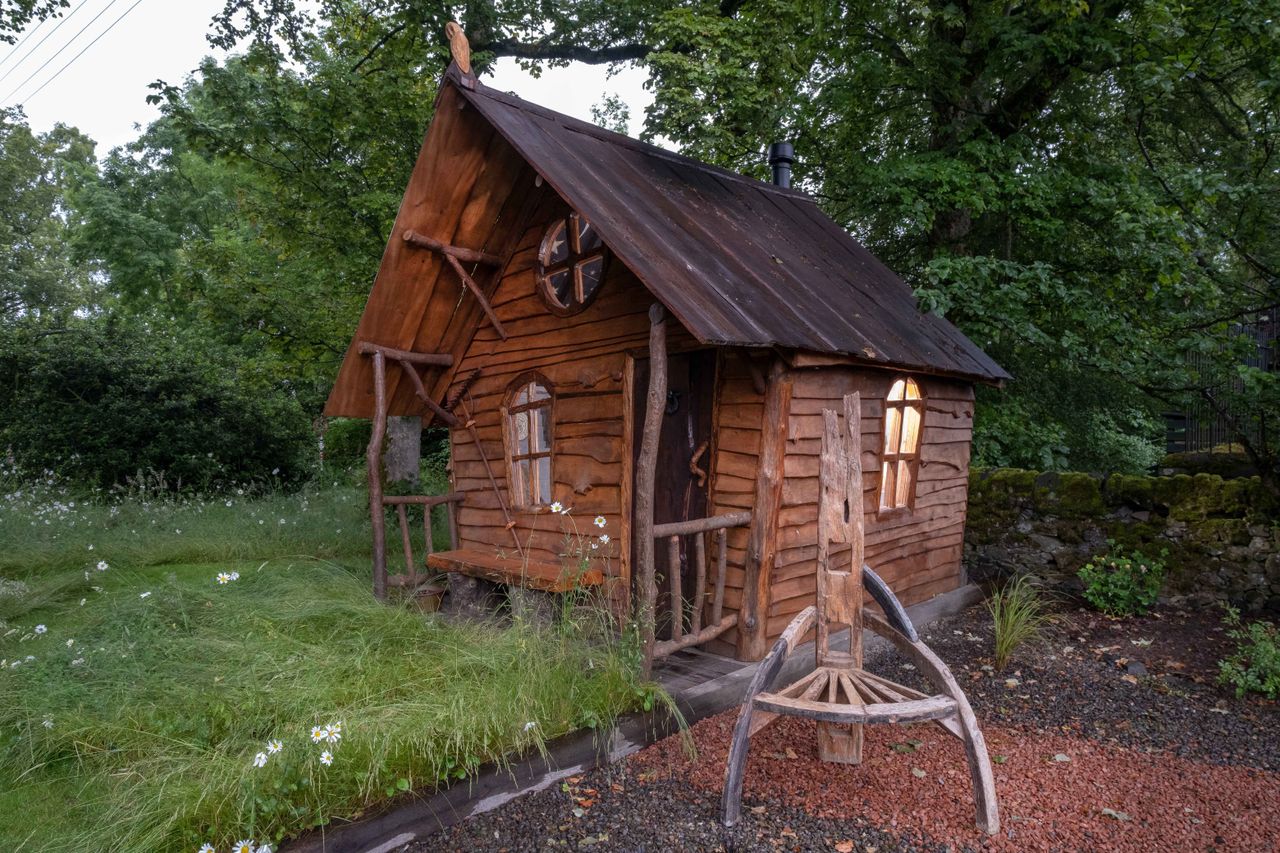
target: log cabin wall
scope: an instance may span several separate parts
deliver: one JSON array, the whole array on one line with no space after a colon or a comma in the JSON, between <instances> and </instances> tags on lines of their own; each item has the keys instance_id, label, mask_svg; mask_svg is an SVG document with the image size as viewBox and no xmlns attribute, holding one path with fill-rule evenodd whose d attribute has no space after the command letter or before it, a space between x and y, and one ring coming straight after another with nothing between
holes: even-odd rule
<instances>
[{"instance_id":1,"label":"log cabin wall","mask_svg":"<svg viewBox=\"0 0 1280 853\"><path fill-rule=\"evenodd\" d=\"M757 389L748 353L739 349L722 349L720 358L717 401L714 420L713 463L711 469L709 515L717 515L754 509L764 405L763 393ZM724 607L724 614L738 613L741 609L749 528L729 528L726 542L728 547ZM735 655L738 642L737 626L704 646L710 651L729 656ZM704 624L709 624L709 611L704 616Z\"/></svg>"},{"instance_id":2,"label":"log cabin wall","mask_svg":"<svg viewBox=\"0 0 1280 853\"><path fill-rule=\"evenodd\" d=\"M777 559L772 573L767 629L770 640L779 635L797 613L815 600L818 479L823 409L840 410L843 394L861 391L867 563L885 579L906 606L963 585L961 558L967 502L967 484L974 397L970 383L912 375L921 388L925 409L914 507L908 512L879 514L880 464L883 447L884 401L893 381L908 374L878 370L823 368L794 371L784 470L782 505L779 513Z\"/></svg>"},{"instance_id":3,"label":"log cabin wall","mask_svg":"<svg viewBox=\"0 0 1280 853\"><path fill-rule=\"evenodd\" d=\"M511 496L503 435L502 406L515 378L535 370L550 382L554 396L552 451L552 499L572 508L578 530L590 537L605 531L612 537L609 574L625 583L609 585L620 602L630 578L631 399L628 356L647 355L649 329L648 308L656 300L617 258L612 258L597 297L585 310L567 317L552 313L537 290L536 267L539 246L549 224L569 212L563 201L545 186L529 191L541 194L521 239L490 300L509 337L504 341L483 318L454 371L448 393L452 399L472 371L480 370L456 412L469 411L520 540L531 559L559 563L564 552L563 518L516 508ZM458 514L460 548L515 555L513 540L480 454L466 429L451 430L452 477L455 490L465 495ZM669 323L669 347L674 351L694 347L693 339L673 318ZM608 524L602 532L591 524L596 515L604 516Z\"/></svg>"}]
</instances>

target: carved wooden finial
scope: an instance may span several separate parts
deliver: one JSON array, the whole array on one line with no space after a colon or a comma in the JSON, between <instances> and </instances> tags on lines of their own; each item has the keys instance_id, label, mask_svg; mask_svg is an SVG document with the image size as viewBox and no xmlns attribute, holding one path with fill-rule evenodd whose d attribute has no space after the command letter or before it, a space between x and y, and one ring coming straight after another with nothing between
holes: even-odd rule
<instances>
[{"instance_id":1,"label":"carved wooden finial","mask_svg":"<svg viewBox=\"0 0 1280 853\"><path fill-rule=\"evenodd\" d=\"M453 60L464 75L472 76L471 53L469 42L460 25L451 21L446 24L445 32L449 42Z\"/></svg>"}]
</instances>

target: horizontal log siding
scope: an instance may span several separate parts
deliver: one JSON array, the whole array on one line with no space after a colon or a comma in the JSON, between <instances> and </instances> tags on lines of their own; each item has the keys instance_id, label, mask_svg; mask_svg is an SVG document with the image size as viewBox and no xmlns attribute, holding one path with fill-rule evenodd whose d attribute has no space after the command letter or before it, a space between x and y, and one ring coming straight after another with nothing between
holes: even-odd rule
<instances>
[{"instance_id":1,"label":"horizontal log siding","mask_svg":"<svg viewBox=\"0 0 1280 853\"><path fill-rule=\"evenodd\" d=\"M907 606L961 585L961 554L967 499L967 477L973 413L973 389L966 383L916 376L925 398L926 412L915 506L911 512L877 518L883 421L883 400L898 373L847 368L822 368L795 372L785 463L782 506L778 522L779 545L772 580L768 625L770 639L779 635L796 613L815 601L818 479L823 409L841 410L843 394L859 391L862 395L862 439L867 562L882 576Z\"/></svg>"},{"instance_id":2,"label":"horizontal log siding","mask_svg":"<svg viewBox=\"0 0 1280 853\"><path fill-rule=\"evenodd\" d=\"M738 350L725 350L720 360L718 378L719 387L715 414L710 504L710 514L715 515L754 509L756 475L761 438L760 431L764 405L763 395L756 390L746 354ZM744 569L749 532L747 526L727 530L727 562L723 614L736 614L740 611L745 575ZM737 648L737 626L704 647L711 651L732 656ZM715 558L714 537L707 558L714 565ZM710 570L707 576L708 585L715 581ZM704 625L709 621L709 612L704 614Z\"/></svg>"},{"instance_id":3,"label":"horizontal log siding","mask_svg":"<svg viewBox=\"0 0 1280 853\"><path fill-rule=\"evenodd\" d=\"M609 575L623 578L629 539L624 533L624 466L632 464L625 443L625 419L632 410L623 393L623 376L628 351L647 352L651 295L615 257L595 301L586 310L566 318L551 313L536 290L535 266L538 247L549 222L566 211L553 197L534 220L505 270L491 301L509 336L504 342L484 319L459 362L450 396L474 369L482 371L464 398L519 537L530 559L561 562L569 522L554 515L515 508L510 492L500 412L510 385L520 374L534 369L550 380L555 396L553 435L553 498L573 509L572 518L579 532L592 537L602 532L611 534ZM452 483L465 496L458 513L460 547L495 553L515 553L511 532L506 530L501 506L485 472L482 458L466 429L451 430ZM687 348L693 341L677 322L669 321L669 338L672 349ZM591 524L597 514L608 522L603 532Z\"/></svg>"}]
</instances>

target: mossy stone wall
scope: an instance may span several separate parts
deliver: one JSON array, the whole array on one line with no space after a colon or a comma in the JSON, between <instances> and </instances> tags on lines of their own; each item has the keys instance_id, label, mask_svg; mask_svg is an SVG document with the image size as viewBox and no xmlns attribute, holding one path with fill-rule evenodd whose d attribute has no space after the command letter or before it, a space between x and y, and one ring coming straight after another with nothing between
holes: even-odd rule
<instances>
[{"instance_id":1,"label":"mossy stone wall","mask_svg":"<svg viewBox=\"0 0 1280 853\"><path fill-rule=\"evenodd\" d=\"M1155 556L1166 550L1169 579L1165 595L1178 604L1208 605L1225 600L1251 611L1280 611L1280 503L1254 478L1227 479L1208 474L1155 477L1116 474L1106 478L1080 473L1044 473L1010 468L971 471L965 558L970 577L978 580L1011 572L1031 573L1068 590L1079 589L1075 573L1091 556L1108 550L1108 541Z\"/></svg>"}]
</instances>

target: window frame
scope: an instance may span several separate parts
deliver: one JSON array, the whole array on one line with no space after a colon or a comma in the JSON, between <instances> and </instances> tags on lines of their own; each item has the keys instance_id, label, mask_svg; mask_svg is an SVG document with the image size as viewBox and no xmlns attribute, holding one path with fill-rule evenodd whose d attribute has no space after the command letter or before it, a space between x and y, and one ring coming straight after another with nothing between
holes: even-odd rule
<instances>
[{"instance_id":1,"label":"window frame","mask_svg":"<svg viewBox=\"0 0 1280 853\"><path fill-rule=\"evenodd\" d=\"M540 243L537 258L537 290L547 309L558 316L571 316L586 310L595 300L604 286L610 263L611 253L592 223L575 211L570 210L564 215L553 220L547 225ZM567 270L573 278L574 296L583 291L579 265L597 258L601 261L599 283L591 294L566 306L560 303L551 284L551 275ZM568 243L568 253L564 261L548 266L547 261L553 239L560 227L564 228ZM579 245L580 235L577 225L581 222L586 222L600 240L600 246L583 254Z\"/></svg>"},{"instance_id":2,"label":"window frame","mask_svg":"<svg viewBox=\"0 0 1280 853\"><path fill-rule=\"evenodd\" d=\"M920 381L913 376L903 375L893 378L883 398L883 414L880 435L880 450L879 481L877 485L877 519L911 513L914 509L919 480L920 459L925 437L926 398ZM885 491L889 466L893 465L896 471L900 471L902 462L906 462L911 484L903 504L896 503L900 474L895 473L893 502L885 504ZM906 412L908 408L918 411L919 421L914 448L908 452L902 452L903 428L906 422ZM890 411L896 409L901 413L897 419L897 433L893 451L889 450ZM890 399L899 382L904 383L902 398L897 400ZM913 388L917 396L909 396Z\"/></svg>"},{"instance_id":3,"label":"window frame","mask_svg":"<svg viewBox=\"0 0 1280 853\"><path fill-rule=\"evenodd\" d=\"M537 510L554 502L555 440L555 413L556 393L554 385L540 372L527 370L510 383L503 398L501 410L503 440L507 469L508 491L514 508L522 510ZM532 418L530 424L528 452L519 452L519 438L516 433L515 415L537 409L545 410L548 426L548 445L546 451L534 450L534 434ZM531 479L517 474L519 463L528 461L528 472L534 472L538 460L548 458L548 500L545 504L530 500L527 485ZM547 399L516 404L520 392L534 384L541 386L548 395Z\"/></svg>"}]
</instances>

